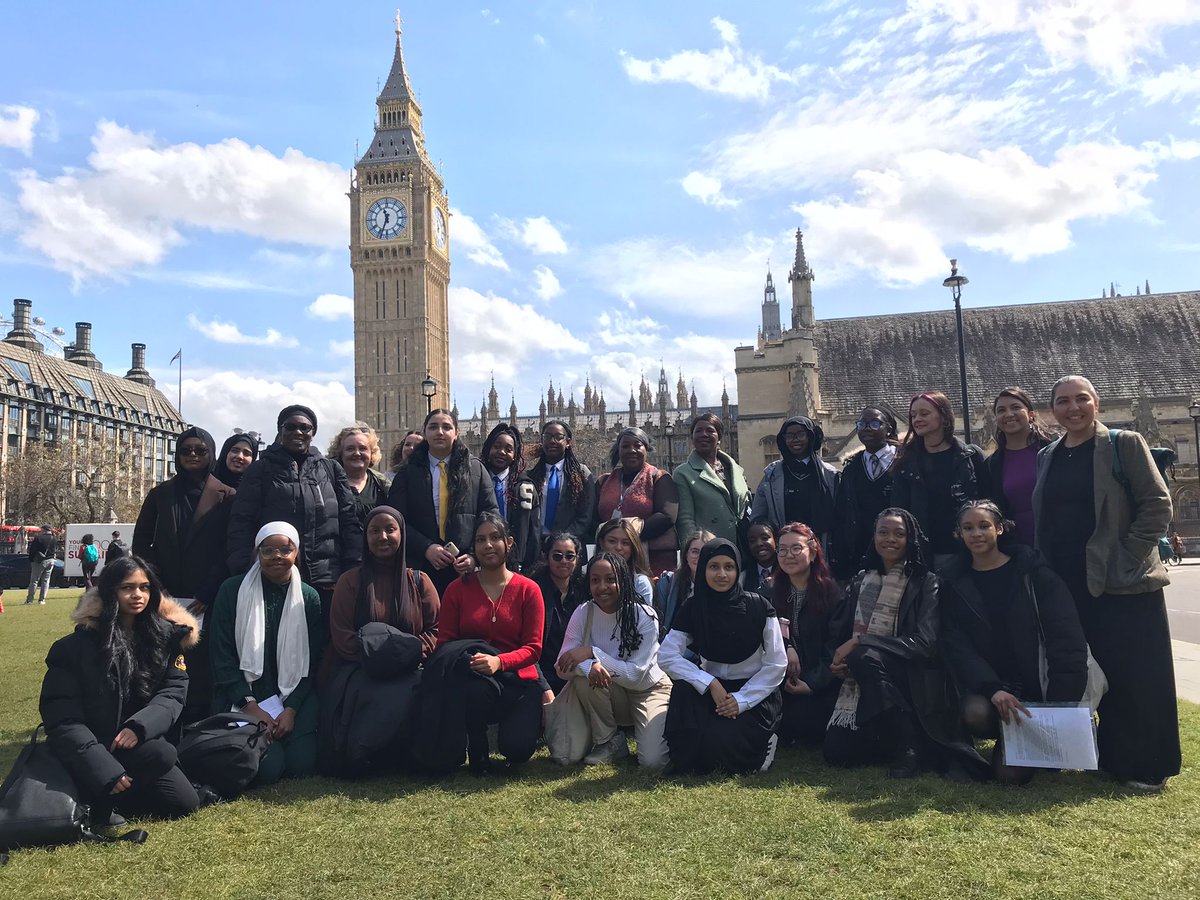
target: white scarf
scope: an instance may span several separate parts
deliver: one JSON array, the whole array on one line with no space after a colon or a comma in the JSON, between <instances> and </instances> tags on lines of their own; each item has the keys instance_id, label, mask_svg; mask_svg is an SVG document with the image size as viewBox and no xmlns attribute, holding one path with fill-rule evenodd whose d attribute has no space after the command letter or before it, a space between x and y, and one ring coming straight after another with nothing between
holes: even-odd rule
<instances>
[{"instance_id":1,"label":"white scarf","mask_svg":"<svg viewBox=\"0 0 1200 900\"><path fill-rule=\"evenodd\" d=\"M297 548L300 542L296 529L290 523L275 521L262 526L255 539L255 560L238 589L235 629L235 638L239 651L240 670L251 685L261 677L264 669L265 643L265 604L258 548L268 537L275 535L287 536ZM281 700L285 700L309 672L310 662L307 621L303 598L301 577L297 568L293 566L277 634L276 645L277 680Z\"/></svg>"}]
</instances>

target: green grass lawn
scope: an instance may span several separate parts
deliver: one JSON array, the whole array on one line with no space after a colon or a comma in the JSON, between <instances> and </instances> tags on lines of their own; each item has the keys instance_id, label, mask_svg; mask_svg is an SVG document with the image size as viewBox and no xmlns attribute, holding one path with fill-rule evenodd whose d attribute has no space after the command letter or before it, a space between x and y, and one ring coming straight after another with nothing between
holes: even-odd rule
<instances>
[{"instance_id":1,"label":"green grass lawn","mask_svg":"<svg viewBox=\"0 0 1200 900\"><path fill-rule=\"evenodd\" d=\"M93 845L18 852L0 873L0 898L316 897L511 898L783 897L846 898L1180 898L1200 896L1200 783L1194 763L1200 746L1200 707L1182 703L1185 769L1162 796L1135 796L1097 776L1078 773L1041 776L1028 788L957 785L932 776L895 783L878 770L844 772L828 769L814 752L784 750L770 773L759 777L664 780L642 775L632 764L565 771L539 755L518 778L385 779L348 783L319 779L282 784L176 823L146 823L151 836L146 845ZM37 720L37 699L47 646L68 628L72 597L56 596L44 607L10 606L0 618L0 771L6 771Z\"/></svg>"}]
</instances>

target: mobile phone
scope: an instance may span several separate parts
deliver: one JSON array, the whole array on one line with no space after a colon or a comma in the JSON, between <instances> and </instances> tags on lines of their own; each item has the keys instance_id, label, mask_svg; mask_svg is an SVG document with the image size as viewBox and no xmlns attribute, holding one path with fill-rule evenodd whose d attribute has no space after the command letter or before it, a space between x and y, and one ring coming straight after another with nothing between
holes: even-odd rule
<instances>
[{"instance_id":1,"label":"mobile phone","mask_svg":"<svg viewBox=\"0 0 1200 900\"><path fill-rule=\"evenodd\" d=\"M461 555L459 550L452 540L443 545L445 549L452 554L456 558Z\"/></svg>"}]
</instances>

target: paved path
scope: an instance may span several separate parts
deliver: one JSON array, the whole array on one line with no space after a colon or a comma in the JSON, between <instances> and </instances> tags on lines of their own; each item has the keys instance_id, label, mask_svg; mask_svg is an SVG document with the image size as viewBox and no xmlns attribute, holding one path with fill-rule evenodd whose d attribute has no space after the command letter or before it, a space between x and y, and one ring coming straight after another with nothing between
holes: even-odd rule
<instances>
[{"instance_id":1,"label":"paved path","mask_svg":"<svg viewBox=\"0 0 1200 900\"><path fill-rule=\"evenodd\" d=\"M1177 690L1178 696L1200 704L1200 559L1188 559L1180 566L1168 568L1172 583L1164 590L1171 630Z\"/></svg>"}]
</instances>

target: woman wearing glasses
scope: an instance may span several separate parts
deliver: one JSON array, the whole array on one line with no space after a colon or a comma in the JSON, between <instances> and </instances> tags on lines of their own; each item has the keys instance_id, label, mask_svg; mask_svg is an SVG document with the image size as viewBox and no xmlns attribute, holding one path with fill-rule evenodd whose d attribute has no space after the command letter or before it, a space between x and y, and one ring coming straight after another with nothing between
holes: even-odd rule
<instances>
[{"instance_id":1,"label":"woman wearing glasses","mask_svg":"<svg viewBox=\"0 0 1200 900\"><path fill-rule=\"evenodd\" d=\"M897 421L891 413L878 407L867 407L861 412L856 425L856 435L864 449L849 458L843 467L835 498L833 531L830 546L830 567L839 581L847 582L862 568L863 558L873 542L874 521L879 513L890 505L893 478L891 469L897 454Z\"/></svg>"},{"instance_id":2,"label":"woman wearing glasses","mask_svg":"<svg viewBox=\"0 0 1200 900\"><path fill-rule=\"evenodd\" d=\"M225 580L213 605L210 633L214 712L238 711L248 721L264 722L271 736L271 745L261 761L255 785L268 785L284 777L301 777L312 774L316 768L318 704L313 684L323 647L320 597L312 587L304 583L297 565L300 548L300 536L291 524L279 521L266 523L253 538L253 563L246 575Z\"/></svg>"},{"instance_id":3,"label":"woman wearing glasses","mask_svg":"<svg viewBox=\"0 0 1200 900\"><path fill-rule=\"evenodd\" d=\"M560 653L568 621L574 609L588 599L588 591L582 575L583 549L579 539L568 532L556 532L547 539L542 565L534 572L532 579L541 591L545 612L540 668L551 691L556 694L564 688L564 682L554 669Z\"/></svg>"},{"instance_id":4,"label":"woman wearing glasses","mask_svg":"<svg viewBox=\"0 0 1200 900\"><path fill-rule=\"evenodd\" d=\"M303 582L318 590L326 623L335 583L342 573L360 563L363 541L361 524L355 510L354 495L341 464L323 456L312 444L317 428L317 417L309 407L294 405L282 409L277 420L278 433L275 442L265 449L260 458L246 470L234 502L228 530L227 552L232 573L246 572L254 560L255 535L266 522L288 522L299 533L297 565Z\"/></svg>"}]
</instances>

